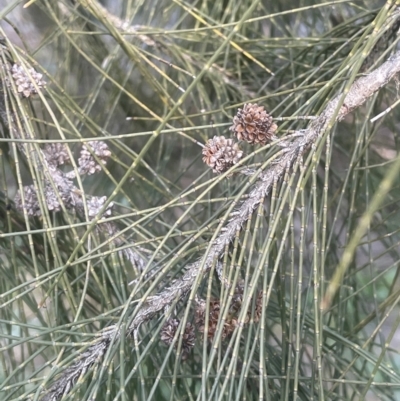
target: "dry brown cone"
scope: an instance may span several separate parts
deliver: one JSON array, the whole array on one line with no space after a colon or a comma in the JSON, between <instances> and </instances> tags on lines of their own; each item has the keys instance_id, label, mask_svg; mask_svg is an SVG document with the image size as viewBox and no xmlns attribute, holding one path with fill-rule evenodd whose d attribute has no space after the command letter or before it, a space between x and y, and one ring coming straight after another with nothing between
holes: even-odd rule
<instances>
[{"instance_id":1,"label":"dry brown cone","mask_svg":"<svg viewBox=\"0 0 400 401\"><path fill-rule=\"evenodd\" d=\"M203 157L203 162L207 164L211 169L212 167L214 173L221 173L225 171L234 165L238 163L244 153L241 151L237 143L234 142L233 139L228 139L223 136L215 136L208 140L204 147L202 151Z\"/></svg>"},{"instance_id":2,"label":"dry brown cone","mask_svg":"<svg viewBox=\"0 0 400 401\"><path fill-rule=\"evenodd\" d=\"M178 319L169 319L168 322L167 320L161 330L160 335L161 341L162 341L167 345L171 345L172 342L180 322Z\"/></svg>"},{"instance_id":3,"label":"dry brown cone","mask_svg":"<svg viewBox=\"0 0 400 401\"><path fill-rule=\"evenodd\" d=\"M187 323L183 334L182 343L182 360L186 360L191 350L194 346L196 337L194 327L191 323ZM160 335L161 339L166 345L170 345L172 343L180 322L178 319L169 319L164 325L161 330ZM179 343L175 342L175 349Z\"/></svg>"},{"instance_id":4,"label":"dry brown cone","mask_svg":"<svg viewBox=\"0 0 400 401\"><path fill-rule=\"evenodd\" d=\"M220 300L214 299L210 300L209 310L208 329L207 336L208 340L212 341L216 333L218 326L218 322L221 308L220 304ZM198 300L196 309L195 314L195 323L199 332L204 336L205 328L205 324L206 302L203 300ZM230 335L231 335L237 325L237 319L234 315L228 314L223 328L222 335L222 339L224 339Z\"/></svg>"},{"instance_id":5,"label":"dry brown cone","mask_svg":"<svg viewBox=\"0 0 400 401\"><path fill-rule=\"evenodd\" d=\"M236 135L239 140L245 141L251 144L259 144L264 145L274 139L274 134L278 127L273 121L272 117L265 111L263 106L259 106L256 104L249 103L244 105L243 109L239 108L237 114L233 120L233 124L229 129Z\"/></svg>"}]
</instances>

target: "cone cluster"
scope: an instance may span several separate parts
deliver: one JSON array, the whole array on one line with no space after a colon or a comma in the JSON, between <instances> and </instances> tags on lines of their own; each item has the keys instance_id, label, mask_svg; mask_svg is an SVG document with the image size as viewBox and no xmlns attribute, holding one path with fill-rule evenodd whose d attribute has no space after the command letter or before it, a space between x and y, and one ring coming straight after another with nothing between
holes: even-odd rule
<instances>
[{"instance_id":1,"label":"cone cluster","mask_svg":"<svg viewBox=\"0 0 400 401\"><path fill-rule=\"evenodd\" d=\"M34 185L23 186L22 190L24 198L24 204L22 201L22 197L21 190L18 190L14 198L16 209L20 211L26 211L29 216L41 216L42 214L37 192ZM62 210L61 203L62 203L68 208L70 205L71 199L68 193L72 188L68 188L64 191L58 186L58 194L56 194L53 187L49 182L44 185L42 195L45 201L45 205L50 212L58 212Z\"/></svg>"},{"instance_id":2,"label":"cone cluster","mask_svg":"<svg viewBox=\"0 0 400 401\"><path fill-rule=\"evenodd\" d=\"M27 73L25 68L18 64L14 64L11 69L11 73L17 87L17 92L23 96L27 98L33 95L38 93L38 89L42 89L47 84L43 79L42 81L43 74L37 72L35 69L31 68L28 69L29 74ZM32 83L32 78L36 85L36 86Z\"/></svg>"},{"instance_id":3,"label":"cone cluster","mask_svg":"<svg viewBox=\"0 0 400 401\"><path fill-rule=\"evenodd\" d=\"M60 175L63 174L57 167L70 161L68 150L65 144L59 143L50 143L45 145L42 151L54 181L53 185L47 179L39 195L37 193L34 185L28 185L17 191L14 200L17 210L24 211L30 216L42 216L38 195L42 197L44 201L41 205L49 211L54 212L58 212L62 210L62 204L67 209L77 208L74 196L74 186L72 180L77 175L74 170L64 175L63 186L60 182ZM92 174L100 170L111 154L107 144L101 141L93 141L84 146L81 151L81 156L79 160L79 175ZM89 218L97 217L107 201L107 197L86 196L86 202ZM102 213L102 217L107 217L112 214L114 203L110 202ZM88 146L101 162L100 166L96 161L88 149Z\"/></svg>"},{"instance_id":4,"label":"cone cluster","mask_svg":"<svg viewBox=\"0 0 400 401\"><path fill-rule=\"evenodd\" d=\"M182 338L182 360L186 360L195 344L197 331L203 339L206 336L209 341L213 340L222 321L221 313L223 306L220 299L216 298L211 298L207 309L207 302L203 299L196 297L196 304L194 314L194 324L187 323ZM239 325L239 317L242 307L244 291L244 285L238 285L236 288L230 303L227 315L223 323L223 327L221 335L222 340L227 339ZM172 344L180 323L180 320L176 318L170 318L163 326L160 333L160 339L168 346ZM263 301L263 294L260 290L256 296L254 309L249 309L246 314L242 323L247 326L252 320L255 324L260 321L262 315ZM175 341L175 349L179 342ZM206 319L207 321L207 329L206 326Z\"/></svg>"},{"instance_id":5,"label":"cone cluster","mask_svg":"<svg viewBox=\"0 0 400 401\"><path fill-rule=\"evenodd\" d=\"M79 157L78 162L80 169L80 174L86 174L91 175L102 170L102 166L97 163L89 149L90 148L94 154L98 157L104 166L111 155L111 153L106 142L100 141L91 141L84 145L83 144L80 154L80 159Z\"/></svg>"},{"instance_id":6,"label":"cone cluster","mask_svg":"<svg viewBox=\"0 0 400 401\"><path fill-rule=\"evenodd\" d=\"M243 109L239 108L237 113L233 120L233 125L229 128L237 137L240 140L246 141L251 144L259 144L264 145L272 140L278 127L273 121L272 117L265 111L263 106L259 106L256 104L249 103L244 105Z\"/></svg>"},{"instance_id":7,"label":"cone cluster","mask_svg":"<svg viewBox=\"0 0 400 401\"><path fill-rule=\"evenodd\" d=\"M228 139L223 136L215 136L208 140L204 147L202 151L203 157L203 162L207 164L212 169L214 173L221 173L225 171L234 165L238 163L244 153L241 151L237 143L234 143L233 139Z\"/></svg>"},{"instance_id":8,"label":"cone cluster","mask_svg":"<svg viewBox=\"0 0 400 401\"><path fill-rule=\"evenodd\" d=\"M231 302L224 324L221 336L222 340L230 336L238 325L239 317L242 305L244 287L238 287L236 290ZM211 299L209 304L207 336L208 340L212 341L216 333L220 317L221 307L221 301L218 299ZM199 332L204 336L206 330L205 327L207 306L205 301L200 299L196 299L197 304L195 312L195 324ZM254 312L253 316L250 309L245 317L244 324L248 324L252 316L254 323L258 323L261 317L263 301L262 291L258 291Z\"/></svg>"},{"instance_id":9,"label":"cone cluster","mask_svg":"<svg viewBox=\"0 0 400 401\"><path fill-rule=\"evenodd\" d=\"M275 134L278 127L274 122L272 116L266 112L263 106L259 106L256 104L248 103L244 105L243 109L239 108L237 113L233 120L233 125L228 129L232 131L239 141L244 141L252 145L257 144L264 145L276 139ZM208 140L204 147L202 152L203 156L203 162L207 164L212 169L214 173L221 173L238 163L243 155L243 151L239 147L232 139L228 139L223 136L214 136L214 138Z\"/></svg>"}]
</instances>

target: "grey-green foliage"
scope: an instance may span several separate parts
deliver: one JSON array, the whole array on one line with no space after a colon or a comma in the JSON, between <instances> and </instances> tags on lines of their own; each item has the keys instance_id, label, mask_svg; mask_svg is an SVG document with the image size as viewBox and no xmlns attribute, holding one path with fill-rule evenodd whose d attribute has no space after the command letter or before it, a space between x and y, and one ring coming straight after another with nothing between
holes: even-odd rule
<instances>
[{"instance_id":1,"label":"grey-green foliage","mask_svg":"<svg viewBox=\"0 0 400 401\"><path fill-rule=\"evenodd\" d=\"M213 175L202 162L201 145L214 135L232 135L228 129L238 108L249 102L262 104L277 120L279 138L308 127L309 121L295 116L318 116L326 104L358 74L364 74L382 64L396 47L397 16L393 2L301 1L301 8L287 1L139 1L39 0L24 10L21 1L2 1L0 35L6 38L1 54L4 66L8 57L42 71L48 87L26 100L13 92L8 71L2 68L0 160L0 394L2 401L40 399L55 382L66 400L397 400L400 392L398 259L400 238L399 181L390 187L354 252L333 299L324 303L326 290L361 219L397 156L398 142L396 108L373 124L369 120L397 101L397 88L391 83L339 123L333 124L285 175L240 227L210 268L202 268L212 245L257 183L260 171L272 168L283 147L255 147L241 143L246 156L232 174ZM49 188L61 191L39 151L52 141L66 143L76 164L60 168L76 174L72 187L80 206L68 203L58 213L45 209ZM165 294L199 262L193 291L186 289L144 323L133 334L125 331L157 293ZM83 139L102 138L113 153L101 173L80 177L77 163ZM195 326L197 340L186 361L181 360L182 336L170 347L160 342L160 329L173 315ZM202 338L194 310L197 298L221 302L219 320L206 319L206 329L217 331L211 340ZM31 217L17 209L13 201L18 190L32 184L39 195L41 217ZM107 196L114 210L107 224L89 218L86 198ZM233 320L229 304L238 288L242 290L242 307ZM259 171L251 176L239 173L246 166ZM229 325L235 329L224 339L223 329ZM115 327L112 337L101 329Z\"/></svg>"}]
</instances>

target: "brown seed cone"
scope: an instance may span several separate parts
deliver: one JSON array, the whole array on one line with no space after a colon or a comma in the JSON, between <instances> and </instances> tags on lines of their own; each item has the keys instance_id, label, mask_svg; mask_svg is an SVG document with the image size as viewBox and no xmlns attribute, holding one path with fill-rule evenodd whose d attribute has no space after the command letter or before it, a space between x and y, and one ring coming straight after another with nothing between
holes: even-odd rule
<instances>
[{"instance_id":1,"label":"brown seed cone","mask_svg":"<svg viewBox=\"0 0 400 401\"><path fill-rule=\"evenodd\" d=\"M214 299L210 300L209 311L208 328L207 337L211 342L214 337L216 333L218 326L218 322L221 308L220 304L220 300ZM205 328L205 323L206 303L204 300L200 300L197 305L195 313L195 323L199 332L204 336ZM237 325L237 318L230 314L228 314L223 328L222 335L222 340L231 335Z\"/></svg>"},{"instance_id":2,"label":"brown seed cone","mask_svg":"<svg viewBox=\"0 0 400 401\"><path fill-rule=\"evenodd\" d=\"M183 334L182 343L182 360L186 360L191 350L194 346L196 337L194 327L191 323L187 323ZM160 335L161 339L166 345L170 345L172 343L180 322L178 319L169 319L164 325L161 330ZM175 349L179 343L175 342Z\"/></svg>"},{"instance_id":3,"label":"brown seed cone","mask_svg":"<svg viewBox=\"0 0 400 401\"><path fill-rule=\"evenodd\" d=\"M163 341L166 345L170 345L173 341L175 334L180 322L178 319L171 319L167 321L166 321L164 325L161 330L160 335L161 341Z\"/></svg>"},{"instance_id":4,"label":"brown seed cone","mask_svg":"<svg viewBox=\"0 0 400 401\"><path fill-rule=\"evenodd\" d=\"M264 145L271 141L278 127L273 121L272 117L265 111L263 106L259 106L256 104L249 103L244 105L243 109L239 108L237 114L233 120L233 125L229 128L236 135L239 140L245 141L251 144L260 144Z\"/></svg>"},{"instance_id":5,"label":"brown seed cone","mask_svg":"<svg viewBox=\"0 0 400 401\"><path fill-rule=\"evenodd\" d=\"M238 163L242 156L244 151L241 151L237 143L234 143L233 139L228 139L223 136L214 136L214 138L208 140L204 147L202 151L203 157L203 162L207 164L211 169L212 167L214 173L221 173L225 171L234 165Z\"/></svg>"}]
</instances>

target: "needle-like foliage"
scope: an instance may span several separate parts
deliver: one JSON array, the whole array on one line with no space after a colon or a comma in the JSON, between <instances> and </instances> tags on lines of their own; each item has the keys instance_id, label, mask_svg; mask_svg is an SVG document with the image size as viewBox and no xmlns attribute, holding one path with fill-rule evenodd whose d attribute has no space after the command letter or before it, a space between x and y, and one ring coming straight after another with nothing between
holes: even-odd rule
<instances>
[{"instance_id":1,"label":"needle-like foliage","mask_svg":"<svg viewBox=\"0 0 400 401\"><path fill-rule=\"evenodd\" d=\"M53 0L2 0L0 11L0 393L1 401L254 400L397 400L400 396L400 308L399 271L400 247L398 97L400 6L394 1L350 1L304 2L236 0L213 1L149 0L145 1Z\"/></svg>"}]
</instances>

